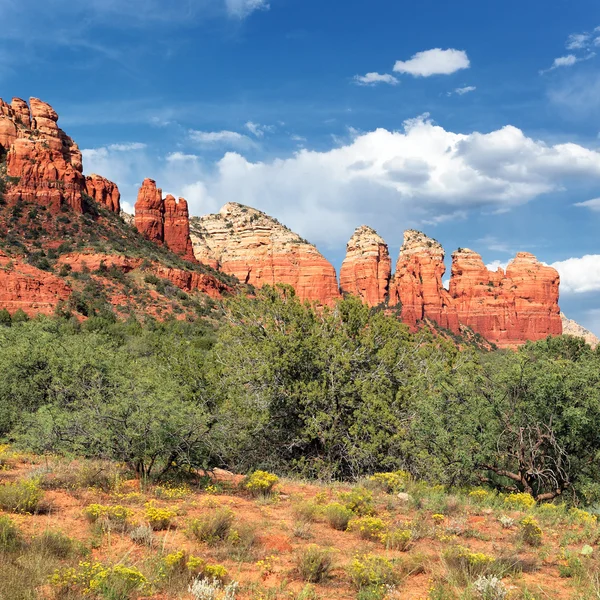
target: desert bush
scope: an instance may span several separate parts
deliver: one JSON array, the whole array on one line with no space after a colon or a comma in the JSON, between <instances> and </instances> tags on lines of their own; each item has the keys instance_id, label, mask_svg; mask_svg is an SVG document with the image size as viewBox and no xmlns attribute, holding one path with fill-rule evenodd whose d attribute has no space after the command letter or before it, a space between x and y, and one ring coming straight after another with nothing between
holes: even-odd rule
<instances>
[{"instance_id":1,"label":"desert bush","mask_svg":"<svg viewBox=\"0 0 600 600\"><path fill-rule=\"evenodd\" d=\"M152 527L146 524L143 524L133 528L129 533L129 536L132 541L137 544L142 545L149 547L153 546L155 542L154 531Z\"/></svg>"},{"instance_id":2,"label":"desert bush","mask_svg":"<svg viewBox=\"0 0 600 600\"><path fill-rule=\"evenodd\" d=\"M195 600L227 600L235 600L239 585L236 581L230 583L224 587L220 580L215 578L211 579L207 577L197 577L189 587L189 591Z\"/></svg>"},{"instance_id":3,"label":"desert bush","mask_svg":"<svg viewBox=\"0 0 600 600\"><path fill-rule=\"evenodd\" d=\"M508 591L506 587L500 579L494 576L480 576L472 585L480 600L503 600L507 597Z\"/></svg>"},{"instance_id":4,"label":"desert bush","mask_svg":"<svg viewBox=\"0 0 600 600\"><path fill-rule=\"evenodd\" d=\"M19 549L23 543L22 537L18 528L8 516L0 515L0 552L5 551L13 551Z\"/></svg>"},{"instance_id":5,"label":"desert bush","mask_svg":"<svg viewBox=\"0 0 600 600\"><path fill-rule=\"evenodd\" d=\"M183 484L181 485L160 485L155 488L154 493L157 498L168 500L179 500L184 499L192 494L192 491L189 486Z\"/></svg>"},{"instance_id":6,"label":"desert bush","mask_svg":"<svg viewBox=\"0 0 600 600\"><path fill-rule=\"evenodd\" d=\"M43 491L40 487L38 480L26 480L0 485L0 508L7 511L17 513L33 514L39 510L43 495Z\"/></svg>"},{"instance_id":7,"label":"desert bush","mask_svg":"<svg viewBox=\"0 0 600 600\"><path fill-rule=\"evenodd\" d=\"M117 489L124 477L123 469L111 461L97 460L85 460L69 461L61 460L55 462L41 475L40 486L45 489L62 489L73 490L89 488L96 488L108 493Z\"/></svg>"},{"instance_id":8,"label":"desert bush","mask_svg":"<svg viewBox=\"0 0 600 600\"><path fill-rule=\"evenodd\" d=\"M532 516L527 516L520 521L519 526L519 537L528 545L536 547L541 545L543 533L537 521Z\"/></svg>"},{"instance_id":9,"label":"desert bush","mask_svg":"<svg viewBox=\"0 0 600 600\"><path fill-rule=\"evenodd\" d=\"M275 485L279 482L279 478L275 475L265 471L258 470L255 471L247 477L244 483L244 487L248 490L255 496L267 496L271 494Z\"/></svg>"},{"instance_id":10,"label":"desert bush","mask_svg":"<svg viewBox=\"0 0 600 600\"><path fill-rule=\"evenodd\" d=\"M351 563L347 569L352 585L358 590L372 587L393 585L397 584L399 578L392 562L382 556L371 554L366 554L355 558Z\"/></svg>"},{"instance_id":11,"label":"desert bush","mask_svg":"<svg viewBox=\"0 0 600 600\"><path fill-rule=\"evenodd\" d=\"M367 479L370 485L387 493L397 493L405 490L407 484L411 479L409 472L398 470L400 471L376 473Z\"/></svg>"},{"instance_id":12,"label":"desert bush","mask_svg":"<svg viewBox=\"0 0 600 600\"><path fill-rule=\"evenodd\" d=\"M305 581L311 583L320 583L328 576L333 567L333 555L332 550L312 544L300 550L296 558L296 569L300 577Z\"/></svg>"},{"instance_id":13,"label":"desert bush","mask_svg":"<svg viewBox=\"0 0 600 600\"><path fill-rule=\"evenodd\" d=\"M484 501L488 499L490 494L487 490L481 488L477 488L477 489L470 491L468 495L469 499L473 501L474 503L479 504L483 503Z\"/></svg>"},{"instance_id":14,"label":"desert bush","mask_svg":"<svg viewBox=\"0 0 600 600\"><path fill-rule=\"evenodd\" d=\"M506 507L511 509L516 510L526 511L535 506L536 502L534 498L530 494L526 493L514 493L510 494L505 498L504 503Z\"/></svg>"},{"instance_id":15,"label":"desert bush","mask_svg":"<svg viewBox=\"0 0 600 600\"><path fill-rule=\"evenodd\" d=\"M192 520L189 525L189 530L192 536L199 541L212 545L222 541L226 540L230 532L234 517L233 512L227 508L219 508L197 519Z\"/></svg>"},{"instance_id":16,"label":"desert bush","mask_svg":"<svg viewBox=\"0 0 600 600\"><path fill-rule=\"evenodd\" d=\"M128 527L129 520L133 514L132 510L121 505L115 505L111 506L96 504L92 504L84 509L84 515L90 523L99 523L103 529L108 529L115 528L120 530L124 530Z\"/></svg>"},{"instance_id":17,"label":"desert bush","mask_svg":"<svg viewBox=\"0 0 600 600\"><path fill-rule=\"evenodd\" d=\"M373 501L373 496L372 492L363 488L357 488L349 492L344 492L340 494L340 500L348 510L359 516L372 516L375 512Z\"/></svg>"},{"instance_id":18,"label":"desert bush","mask_svg":"<svg viewBox=\"0 0 600 600\"><path fill-rule=\"evenodd\" d=\"M175 516L177 515L176 511L166 508L157 507L152 503L147 503L145 509L144 517L153 530L158 531L169 529Z\"/></svg>"},{"instance_id":19,"label":"desert bush","mask_svg":"<svg viewBox=\"0 0 600 600\"><path fill-rule=\"evenodd\" d=\"M48 554L58 559L66 559L81 554L84 550L82 544L71 538L59 531L44 531L41 535L36 537L32 540L31 547L34 551Z\"/></svg>"},{"instance_id":20,"label":"desert bush","mask_svg":"<svg viewBox=\"0 0 600 600\"><path fill-rule=\"evenodd\" d=\"M503 528L505 529L509 529L514 526L516 520L506 515L501 515L497 518Z\"/></svg>"},{"instance_id":21,"label":"desert bush","mask_svg":"<svg viewBox=\"0 0 600 600\"><path fill-rule=\"evenodd\" d=\"M483 553L478 552L474 552L462 546L454 546L443 552L443 559L449 571L453 572L463 584L475 577L487 574L491 566L494 562L494 558Z\"/></svg>"},{"instance_id":22,"label":"desert bush","mask_svg":"<svg viewBox=\"0 0 600 600\"><path fill-rule=\"evenodd\" d=\"M259 538L256 532L256 528L254 524L241 523L231 528L224 541L223 550L217 549L215 553L219 556L223 555L223 558L227 558L241 562L249 562L253 561L260 544Z\"/></svg>"},{"instance_id":23,"label":"desert bush","mask_svg":"<svg viewBox=\"0 0 600 600\"><path fill-rule=\"evenodd\" d=\"M375 517L359 517L351 520L348 524L348 530L350 531L357 532L362 539L373 541L377 540L381 540L382 535L385 533L387 527L382 519Z\"/></svg>"},{"instance_id":24,"label":"desert bush","mask_svg":"<svg viewBox=\"0 0 600 600\"><path fill-rule=\"evenodd\" d=\"M332 528L340 531L344 531L347 529L349 522L354 515L352 511L339 503L335 502L329 504L324 507L323 512L325 519Z\"/></svg>"},{"instance_id":25,"label":"desert bush","mask_svg":"<svg viewBox=\"0 0 600 600\"><path fill-rule=\"evenodd\" d=\"M410 548L412 541L412 534L410 530L402 529L395 529L383 535L382 540L388 550L398 550L404 552Z\"/></svg>"},{"instance_id":26,"label":"desert bush","mask_svg":"<svg viewBox=\"0 0 600 600\"><path fill-rule=\"evenodd\" d=\"M294 515L298 520L306 522L314 522L317 518L320 511L320 507L316 503L309 501L301 501L293 504L293 511Z\"/></svg>"},{"instance_id":27,"label":"desert bush","mask_svg":"<svg viewBox=\"0 0 600 600\"><path fill-rule=\"evenodd\" d=\"M568 515L571 521L581 524L586 525L593 525L597 523L597 516L586 511L573 506L568 512Z\"/></svg>"}]
</instances>

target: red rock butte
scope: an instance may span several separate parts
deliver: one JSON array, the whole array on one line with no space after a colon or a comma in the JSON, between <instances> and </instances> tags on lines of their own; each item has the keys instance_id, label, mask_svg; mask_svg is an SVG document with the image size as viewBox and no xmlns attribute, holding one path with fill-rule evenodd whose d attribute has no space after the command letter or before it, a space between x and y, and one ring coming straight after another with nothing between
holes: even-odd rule
<instances>
[{"instance_id":1,"label":"red rock butte","mask_svg":"<svg viewBox=\"0 0 600 600\"><path fill-rule=\"evenodd\" d=\"M155 180L147 178L143 182L139 191L135 207L135 216L134 223L137 230L150 241L164 245L187 260L195 261L190 234L190 227L188 205L186 199L180 198L178 203L173 196L169 195L163 199L161 189L157 188Z\"/></svg>"},{"instance_id":2,"label":"red rock butte","mask_svg":"<svg viewBox=\"0 0 600 600\"><path fill-rule=\"evenodd\" d=\"M89 195L114 212L119 212L119 194L115 184L99 177L93 184L83 176L82 155L76 143L57 125L58 115L50 105L36 98L30 98L29 107L24 100L14 98L9 105L0 98L0 157L6 153L6 173L9 183L4 199L11 205L23 201L43 205L53 214L57 214L64 203L79 214L85 212L84 194Z\"/></svg>"}]
</instances>

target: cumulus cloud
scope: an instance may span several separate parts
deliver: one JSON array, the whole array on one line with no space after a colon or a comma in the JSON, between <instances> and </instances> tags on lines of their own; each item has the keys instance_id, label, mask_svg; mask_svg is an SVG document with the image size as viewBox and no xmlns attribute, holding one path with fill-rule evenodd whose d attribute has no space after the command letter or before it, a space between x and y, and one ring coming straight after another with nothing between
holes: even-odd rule
<instances>
[{"instance_id":1,"label":"cumulus cloud","mask_svg":"<svg viewBox=\"0 0 600 600\"><path fill-rule=\"evenodd\" d=\"M600 36L595 35L600 30L597 26L592 33L588 32L576 33L569 35L565 44L566 49L572 51L571 53L554 59L553 63L550 68L540 71L541 75L555 70L561 68L571 67L577 63L589 60L597 56L592 49L600 44ZM585 50L585 54L581 53Z\"/></svg>"},{"instance_id":2,"label":"cumulus cloud","mask_svg":"<svg viewBox=\"0 0 600 600\"><path fill-rule=\"evenodd\" d=\"M239 147L245 147L253 145L253 142L245 135L232 131L225 130L212 132L193 130L189 130L189 136L190 140L201 145L215 145Z\"/></svg>"},{"instance_id":3,"label":"cumulus cloud","mask_svg":"<svg viewBox=\"0 0 600 600\"><path fill-rule=\"evenodd\" d=\"M485 265L488 270L491 271L496 271L500 268L506 271L506 269L508 265L508 261L504 262L505 261L495 260L490 263Z\"/></svg>"},{"instance_id":4,"label":"cumulus cloud","mask_svg":"<svg viewBox=\"0 0 600 600\"><path fill-rule=\"evenodd\" d=\"M158 164L150 151L117 152L108 148L84 151L84 166L118 182L125 201L134 202L140 182L147 176L154 178L163 189L188 200L193 215L215 212L226 202L235 201L250 205L271 214L306 238L324 247L341 248L358 224L365 223L374 227L392 244L403 229L460 218L472 210L508 210L548 192L559 190L572 178L586 184L600 183L600 152L575 144L548 144L528 137L516 127L508 126L491 132L457 133L445 129L424 115L406 122L400 131L381 129L365 132L355 132L334 148L320 151L303 148L289 156L265 160L250 160L241 148L223 153L216 162L207 154L186 153L180 148ZM203 148L220 149L221 136L200 132L200 139L210 141ZM496 245L490 237L487 246Z\"/></svg>"},{"instance_id":5,"label":"cumulus cloud","mask_svg":"<svg viewBox=\"0 0 600 600\"><path fill-rule=\"evenodd\" d=\"M561 278L561 292L569 294L576 294L595 291L600 291L600 255L587 255L577 258L571 258L551 264L559 273Z\"/></svg>"},{"instance_id":6,"label":"cumulus cloud","mask_svg":"<svg viewBox=\"0 0 600 600\"><path fill-rule=\"evenodd\" d=\"M578 203L574 203L576 207L584 207L594 211L600 211L600 198L597 198Z\"/></svg>"},{"instance_id":7,"label":"cumulus cloud","mask_svg":"<svg viewBox=\"0 0 600 600\"><path fill-rule=\"evenodd\" d=\"M408 60L405 61L397 60L394 66L394 72L405 73L415 76L428 77L434 75L448 75L463 69L470 68L470 61L465 51L461 50L436 48L430 50L419 52L414 55Z\"/></svg>"},{"instance_id":8,"label":"cumulus cloud","mask_svg":"<svg viewBox=\"0 0 600 600\"><path fill-rule=\"evenodd\" d=\"M270 8L270 4L265 0L225 0L225 3L228 14L237 18L244 19L252 13L258 10L267 10Z\"/></svg>"},{"instance_id":9,"label":"cumulus cloud","mask_svg":"<svg viewBox=\"0 0 600 600\"><path fill-rule=\"evenodd\" d=\"M390 74L382 74L375 72L371 72L364 75L356 75L353 80L357 85L366 86L374 86L380 84L398 85L399 81L397 78Z\"/></svg>"},{"instance_id":10,"label":"cumulus cloud","mask_svg":"<svg viewBox=\"0 0 600 600\"><path fill-rule=\"evenodd\" d=\"M588 33L582 33L580 34L570 34L567 40L566 48L570 50L586 48L589 44L592 36Z\"/></svg>"}]
</instances>

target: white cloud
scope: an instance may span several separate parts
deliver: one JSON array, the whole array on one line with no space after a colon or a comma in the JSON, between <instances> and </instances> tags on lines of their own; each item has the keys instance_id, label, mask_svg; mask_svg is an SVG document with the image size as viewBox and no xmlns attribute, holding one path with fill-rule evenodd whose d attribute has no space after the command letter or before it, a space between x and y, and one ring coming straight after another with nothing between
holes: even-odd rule
<instances>
[{"instance_id":1,"label":"white cloud","mask_svg":"<svg viewBox=\"0 0 600 600\"><path fill-rule=\"evenodd\" d=\"M134 142L130 143L118 143L109 145L107 149L120 152L125 152L145 149L147 146L145 143Z\"/></svg>"},{"instance_id":2,"label":"white cloud","mask_svg":"<svg viewBox=\"0 0 600 600\"><path fill-rule=\"evenodd\" d=\"M570 34L567 40L566 48L570 50L577 49L582 49L588 47L590 41L591 35L587 33L583 33L581 34Z\"/></svg>"},{"instance_id":3,"label":"white cloud","mask_svg":"<svg viewBox=\"0 0 600 600\"><path fill-rule=\"evenodd\" d=\"M189 130L189 136L192 141L204 145L224 145L242 147L253 145L253 142L245 135L236 132L224 130L213 132L209 132L196 130Z\"/></svg>"},{"instance_id":4,"label":"white cloud","mask_svg":"<svg viewBox=\"0 0 600 600\"><path fill-rule=\"evenodd\" d=\"M198 160L198 156L191 154L187 154L180 152L172 152L165 157L168 162L179 162L196 161Z\"/></svg>"},{"instance_id":5,"label":"white cloud","mask_svg":"<svg viewBox=\"0 0 600 600\"><path fill-rule=\"evenodd\" d=\"M374 86L380 84L398 85L399 81L397 78L390 74L382 74L375 72L370 72L363 76L357 74L354 78L354 82L358 85L365 86Z\"/></svg>"},{"instance_id":6,"label":"white cloud","mask_svg":"<svg viewBox=\"0 0 600 600\"><path fill-rule=\"evenodd\" d=\"M245 18L255 11L260 10L267 10L270 8L270 4L265 0L225 0L225 5L229 15L238 18L243 19Z\"/></svg>"},{"instance_id":7,"label":"white cloud","mask_svg":"<svg viewBox=\"0 0 600 600\"><path fill-rule=\"evenodd\" d=\"M594 211L600 211L600 198L596 198L590 200L578 203L574 203L576 204L573 206L579 207L583 207L588 208Z\"/></svg>"},{"instance_id":8,"label":"white cloud","mask_svg":"<svg viewBox=\"0 0 600 600\"><path fill-rule=\"evenodd\" d=\"M245 124L246 129L248 129L255 137L260 138L264 137L265 133L269 132L273 132L275 128L272 126L263 125L250 121Z\"/></svg>"},{"instance_id":9,"label":"white cloud","mask_svg":"<svg viewBox=\"0 0 600 600\"><path fill-rule=\"evenodd\" d=\"M441 74L447 75L470 67L470 61L465 51L461 50L436 48L430 50L419 52L414 55L408 61L396 61L393 71L401 73L406 73L416 76L426 77Z\"/></svg>"},{"instance_id":10,"label":"white cloud","mask_svg":"<svg viewBox=\"0 0 600 600\"><path fill-rule=\"evenodd\" d=\"M467 94L476 90L476 86L466 86L464 87L459 87L452 91L447 93L448 96L451 96L455 94L461 96Z\"/></svg>"},{"instance_id":11,"label":"white cloud","mask_svg":"<svg viewBox=\"0 0 600 600\"><path fill-rule=\"evenodd\" d=\"M505 261L495 260L490 263L485 265L488 270L491 271L496 271L500 268L506 271L506 269L509 263L509 261Z\"/></svg>"},{"instance_id":12,"label":"white cloud","mask_svg":"<svg viewBox=\"0 0 600 600\"><path fill-rule=\"evenodd\" d=\"M551 264L559 273L561 278L561 293L574 294L596 291L600 291L600 255L586 255L579 258L571 258Z\"/></svg>"}]
</instances>

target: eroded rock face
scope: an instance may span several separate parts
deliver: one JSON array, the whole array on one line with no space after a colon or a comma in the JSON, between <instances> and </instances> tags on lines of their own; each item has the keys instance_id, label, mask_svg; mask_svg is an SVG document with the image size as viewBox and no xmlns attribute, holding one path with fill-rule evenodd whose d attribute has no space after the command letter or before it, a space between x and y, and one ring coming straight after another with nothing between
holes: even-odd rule
<instances>
[{"instance_id":1,"label":"eroded rock face","mask_svg":"<svg viewBox=\"0 0 600 600\"><path fill-rule=\"evenodd\" d=\"M120 214L120 193L116 184L105 178L96 174L91 174L85 178L86 189L86 193L91 197L99 204L103 206L112 212Z\"/></svg>"},{"instance_id":2,"label":"eroded rock face","mask_svg":"<svg viewBox=\"0 0 600 600\"><path fill-rule=\"evenodd\" d=\"M38 314L52 314L60 300L66 301L71 293L71 289L63 280L52 274L41 270L7 255L0 251L0 309L6 309L12 314L20 309L30 316L34 316Z\"/></svg>"},{"instance_id":3,"label":"eroded rock face","mask_svg":"<svg viewBox=\"0 0 600 600\"><path fill-rule=\"evenodd\" d=\"M181 197L178 203L173 196L169 195L163 200L161 189L156 187L156 182L151 179L145 179L139 191L137 201L135 205L135 217L134 222L135 226L142 235L153 242L166 245L172 251L191 261L195 261L190 234L189 215L187 201Z\"/></svg>"},{"instance_id":4,"label":"eroded rock face","mask_svg":"<svg viewBox=\"0 0 600 600\"><path fill-rule=\"evenodd\" d=\"M563 334L583 338L592 348L596 348L600 343L600 339L594 334L573 320L569 319L562 311L560 314L563 330Z\"/></svg>"},{"instance_id":5,"label":"eroded rock face","mask_svg":"<svg viewBox=\"0 0 600 600\"><path fill-rule=\"evenodd\" d=\"M255 209L235 203L228 203L216 214L192 219L191 236L195 257L200 261L235 276L242 282L259 287L281 283L292 285L301 300L315 301L324 304L333 304L340 296L334 267L321 255L317 249L274 219Z\"/></svg>"},{"instance_id":6,"label":"eroded rock face","mask_svg":"<svg viewBox=\"0 0 600 600\"><path fill-rule=\"evenodd\" d=\"M492 272L486 268L479 254L468 249L460 249L453 254L452 275L450 282L450 294L455 304L460 322L500 347L512 347L530 340L538 340L550 335L561 335L562 327L558 305L559 287L559 276L556 270L541 263L531 254L523 252L517 254L508 266L505 274L502 269Z\"/></svg>"},{"instance_id":7,"label":"eroded rock face","mask_svg":"<svg viewBox=\"0 0 600 600\"><path fill-rule=\"evenodd\" d=\"M359 297L370 306L375 306L384 303L387 299L391 274L391 261L387 245L383 239L370 227L363 225L355 230L347 245L346 256L340 271L340 286L341 292Z\"/></svg>"},{"instance_id":8,"label":"eroded rock face","mask_svg":"<svg viewBox=\"0 0 600 600\"><path fill-rule=\"evenodd\" d=\"M444 258L445 254L443 248L438 242L415 230L407 230L404 234L404 242L399 254L394 277L390 285L389 306L401 305L402 320L412 326L425 319L430 319L458 334L459 322L457 313L449 293L443 286L442 277L445 272Z\"/></svg>"}]
</instances>

